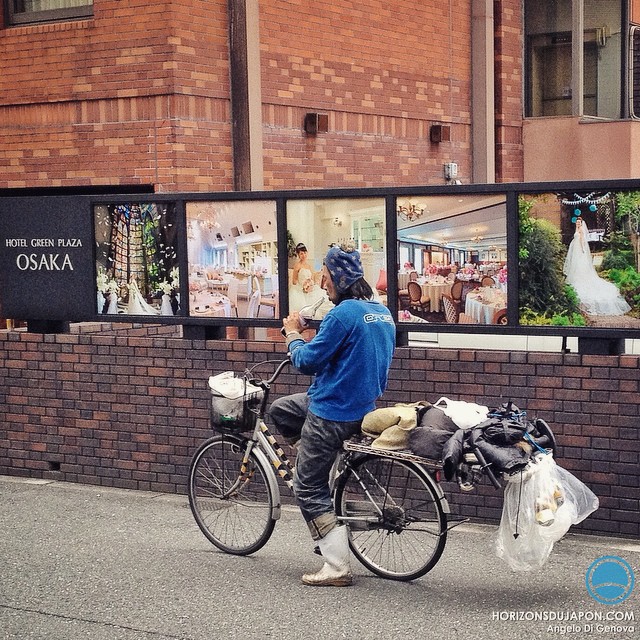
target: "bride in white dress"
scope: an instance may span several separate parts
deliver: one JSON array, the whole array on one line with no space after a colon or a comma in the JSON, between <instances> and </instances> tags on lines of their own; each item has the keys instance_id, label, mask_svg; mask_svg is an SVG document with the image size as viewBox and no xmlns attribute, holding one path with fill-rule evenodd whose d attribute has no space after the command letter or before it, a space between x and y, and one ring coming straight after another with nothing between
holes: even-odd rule
<instances>
[{"instance_id":1,"label":"bride in white dress","mask_svg":"<svg viewBox=\"0 0 640 640\"><path fill-rule=\"evenodd\" d=\"M622 316L631 309L614 283L600 278L595 270L588 242L588 229L586 223L579 217L576 222L576 229L572 240L569 246L563 269L568 283L573 286L580 301L580 309L589 315L612 316Z\"/></svg>"},{"instance_id":2,"label":"bride in white dress","mask_svg":"<svg viewBox=\"0 0 640 640\"><path fill-rule=\"evenodd\" d=\"M127 314L144 315L156 315L160 312L148 304L142 295L139 289L135 276L132 276L129 284L129 298L127 308Z\"/></svg>"},{"instance_id":3,"label":"bride in white dress","mask_svg":"<svg viewBox=\"0 0 640 640\"><path fill-rule=\"evenodd\" d=\"M313 269L311 264L307 261L308 251L306 247L303 243L299 243L295 249L298 259L293 268L291 284L289 291L289 311L300 311L303 307L313 305L321 298L325 298L328 304L330 304L324 290L315 282ZM316 312L314 316L317 320L321 317L320 313Z\"/></svg>"}]
</instances>

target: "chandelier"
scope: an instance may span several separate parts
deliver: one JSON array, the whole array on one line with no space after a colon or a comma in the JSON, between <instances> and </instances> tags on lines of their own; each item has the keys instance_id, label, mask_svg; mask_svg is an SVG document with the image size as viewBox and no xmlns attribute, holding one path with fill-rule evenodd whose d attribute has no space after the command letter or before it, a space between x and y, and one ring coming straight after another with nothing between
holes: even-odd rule
<instances>
[{"instance_id":1,"label":"chandelier","mask_svg":"<svg viewBox=\"0 0 640 640\"><path fill-rule=\"evenodd\" d=\"M408 200L397 203L397 215L402 219L411 222L417 220L423 215L427 208L423 203L415 203L409 200Z\"/></svg>"}]
</instances>

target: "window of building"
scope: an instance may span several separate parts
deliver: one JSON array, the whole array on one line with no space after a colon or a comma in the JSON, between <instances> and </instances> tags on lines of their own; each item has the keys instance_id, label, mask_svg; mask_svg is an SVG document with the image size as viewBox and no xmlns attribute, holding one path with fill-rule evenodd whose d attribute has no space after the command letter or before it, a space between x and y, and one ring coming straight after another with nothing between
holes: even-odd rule
<instances>
[{"instance_id":1,"label":"window of building","mask_svg":"<svg viewBox=\"0 0 640 640\"><path fill-rule=\"evenodd\" d=\"M625 63L624 36L627 28L622 13L623 0L584 0L581 12L578 3L567 0L526 0L525 5L525 27L526 87L525 116L541 116L584 115L613 119L621 118L625 112L623 96Z\"/></svg>"},{"instance_id":2,"label":"window of building","mask_svg":"<svg viewBox=\"0 0 640 640\"><path fill-rule=\"evenodd\" d=\"M632 117L640 118L640 27L634 25L631 30L631 53L630 57L632 66L631 77L630 108Z\"/></svg>"},{"instance_id":3,"label":"window of building","mask_svg":"<svg viewBox=\"0 0 640 640\"><path fill-rule=\"evenodd\" d=\"M46 22L79 18L93 15L93 0L5 0L9 24L22 24L38 22Z\"/></svg>"}]
</instances>

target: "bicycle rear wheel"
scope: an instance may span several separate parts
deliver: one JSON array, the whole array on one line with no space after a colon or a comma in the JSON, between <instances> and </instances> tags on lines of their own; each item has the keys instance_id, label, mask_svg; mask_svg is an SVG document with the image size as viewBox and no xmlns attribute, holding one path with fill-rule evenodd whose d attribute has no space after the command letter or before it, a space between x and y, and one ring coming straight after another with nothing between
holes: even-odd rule
<instances>
[{"instance_id":1,"label":"bicycle rear wheel","mask_svg":"<svg viewBox=\"0 0 640 640\"><path fill-rule=\"evenodd\" d=\"M367 456L351 463L340 477L336 486L335 503L336 511L350 530L350 546L357 559L372 572L384 578L405 581L413 580L427 573L438 561L445 547L447 534L447 519L438 495L434 480L421 468L410 462L378 456Z\"/></svg>"},{"instance_id":2,"label":"bicycle rear wheel","mask_svg":"<svg viewBox=\"0 0 640 640\"><path fill-rule=\"evenodd\" d=\"M265 468L255 452L251 452L246 469L242 470L242 463L247 441L239 437L226 435L217 435L204 442L193 456L189 470L188 487L189 503L196 522L206 537L218 548L228 553L238 555L249 555L264 546L272 534L276 521L273 515L274 496L267 475L271 470Z\"/></svg>"}]
</instances>

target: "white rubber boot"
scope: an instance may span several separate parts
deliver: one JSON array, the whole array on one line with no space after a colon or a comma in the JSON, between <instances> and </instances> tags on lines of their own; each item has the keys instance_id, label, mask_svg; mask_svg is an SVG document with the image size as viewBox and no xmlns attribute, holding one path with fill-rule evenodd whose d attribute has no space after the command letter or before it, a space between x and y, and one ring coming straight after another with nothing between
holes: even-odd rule
<instances>
[{"instance_id":1,"label":"white rubber boot","mask_svg":"<svg viewBox=\"0 0 640 640\"><path fill-rule=\"evenodd\" d=\"M316 573L303 575L302 582L307 585L316 586L350 586L353 581L350 564L347 527L340 525L330 530L326 536L318 541L324 562L323 567Z\"/></svg>"}]
</instances>

